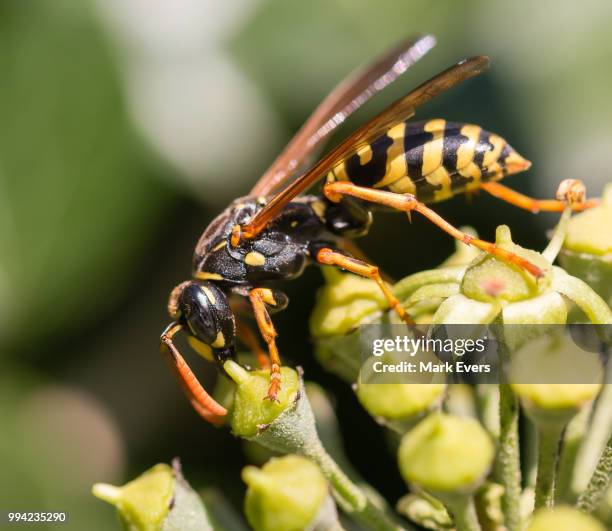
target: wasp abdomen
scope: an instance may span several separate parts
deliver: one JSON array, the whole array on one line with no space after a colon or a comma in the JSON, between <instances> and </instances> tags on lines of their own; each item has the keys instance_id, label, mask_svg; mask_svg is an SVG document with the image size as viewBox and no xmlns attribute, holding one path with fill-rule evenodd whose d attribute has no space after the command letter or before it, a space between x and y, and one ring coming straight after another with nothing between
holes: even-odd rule
<instances>
[{"instance_id":1,"label":"wasp abdomen","mask_svg":"<svg viewBox=\"0 0 612 531\"><path fill-rule=\"evenodd\" d=\"M398 193L412 193L421 201L430 202L444 200L457 193L478 188L481 182L500 179L506 175L527 169L530 163L522 157L501 137L486 131L476 125L446 121L441 118L422 122L400 122L372 142L361 147L354 153L336 165L328 175L328 181L349 180L358 185L386 190Z\"/></svg>"}]
</instances>

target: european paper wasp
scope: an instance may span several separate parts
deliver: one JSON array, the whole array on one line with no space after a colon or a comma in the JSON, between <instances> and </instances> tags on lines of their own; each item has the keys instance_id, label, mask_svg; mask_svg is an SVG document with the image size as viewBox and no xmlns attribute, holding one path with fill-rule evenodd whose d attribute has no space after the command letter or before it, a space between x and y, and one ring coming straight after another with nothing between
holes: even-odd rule
<instances>
[{"instance_id":1,"label":"european paper wasp","mask_svg":"<svg viewBox=\"0 0 612 531\"><path fill-rule=\"evenodd\" d=\"M460 231L425 205L480 188L520 207L532 210L561 211L567 203L560 200L539 201L519 194L496 182L505 176L527 170L531 163L516 152L504 139L475 125L435 119L411 123L417 107L457 84L480 73L489 66L489 59L482 55L459 62L417 87L356 131L304 172L305 159L352 113L407 70L436 44L429 34L407 40L364 69L350 75L328 95L247 195L232 202L205 230L195 248L192 279L178 285L170 295L168 309L173 321L161 335L161 348L195 409L204 419L217 424L228 411L205 391L174 344L173 338L180 329L186 332L189 344L200 354L222 366L227 359L235 358L237 338L254 351L261 365L270 368L270 383L266 399L275 400L280 387L280 358L276 343L277 334L269 314L286 308L288 300L276 283L297 278L310 263L334 266L376 281L391 307L407 324L413 321L381 277L380 269L346 250L348 240L368 233L375 206L407 212L417 211L455 238L520 267L539 278L543 271L523 258ZM268 351L263 352L254 334L238 314L234 301L248 301ZM321 194L300 195L319 180L325 180ZM575 208L588 208L589 201Z\"/></svg>"}]
</instances>

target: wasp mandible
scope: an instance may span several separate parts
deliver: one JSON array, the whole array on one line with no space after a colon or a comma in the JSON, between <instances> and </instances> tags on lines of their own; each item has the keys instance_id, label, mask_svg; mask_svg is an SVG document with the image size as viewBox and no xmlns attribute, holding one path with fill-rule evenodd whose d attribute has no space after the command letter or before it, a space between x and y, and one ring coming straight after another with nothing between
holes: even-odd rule
<instances>
[{"instance_id":1,"label":"wasp mandible","mask_svg":"<svg viewBox=\"0 0 612 531\"><path fill-rule=\"evenodd\" d=\"M172 341L177 331L185 330L191 348L221 367L228 358L235 358L237 338L254 351L261 365L270 369L270 383L266 399L275 400L280 388L280 358L276 343L277 333L269 314L286 308L289 300L276 284L298 277L309 263L333 266L376 281L392 309L407 323L413 322L380 275L379 268L348 252L343 242L368 233L375 207L391 208L409 214L418 211L450 235L540 277L543 271L523 258L460 231L425 205L480 188L520 207L532 210L561 211L567 203L557 200L539 201L519 194L496 182L505 176L527 170L531 163L516 152L504 139L475 125L435 119L411 123L416 108L457 84L482 72L490 63L485 55L463 60L419 86L358 129L305 172L301 172L308 156L352 113L407 70L436 44L431 34L408 39L369 66L350 75L326 97L246 197L233 201L205 230L195 248L192 279L178 285L169 296L168 310L173 321L161 335L161 348L195 409L204 419L217 424L228 411L204 390ZM231 303L237 299L248 300L268 352L262 350L255 336ZM325 179L321 194L303 195L315 182ZM589 208L589 201L575 208Z\"/></svg>"}]
</instances>

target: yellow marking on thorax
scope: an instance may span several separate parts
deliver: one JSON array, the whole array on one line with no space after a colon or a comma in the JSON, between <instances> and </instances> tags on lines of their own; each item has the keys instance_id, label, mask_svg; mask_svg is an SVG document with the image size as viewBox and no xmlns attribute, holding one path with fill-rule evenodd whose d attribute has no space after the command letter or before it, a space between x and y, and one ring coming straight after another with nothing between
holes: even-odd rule
<instances>
[{"instance_id":1,"label":"yellow marking on thorax","mask_svg":"<svg viewBox=\"0 0 612 531\"><path fill-rule=\"evenodd\" d=\"M226 242L224 241L222 241L213 247L212 251L215 252L225 247L226 246Z\"/></svg>"},{"instance_id":2,"label":"yellow marking on thorax","mask_svg":"<svg viewBox=\"0 0 612 531\"><path fill-rule=\"evenodd\" d=\"M426 176L438 169L442 164L445 121L444 119L435 119L427 122L424 126L424 130L433 134L433 139L425 143L423 147L423 152L422 175Z\"/></svg>"},{"instance_id":3,"label":"yellow marking on thorax","mask_svg":"<svg viewBox=\"0 0 612 531\"><path fill-rule=\"evenodd\" d=\"M214 356L213 358L212 350L210 346L204 343L195 337L188 334L187 339L190 346L200 355L205 359L209 361L214 361Z\"/></svg>"},{"instance_id":4,"label":"yellow marking on thorax","mask_svg":"<svg viewBox=\"0 0 612 531\"><path fill-rule=\"evenodd\" d=\"M489 137L488 141L493 145L493 149L484 153L483 164L484 167L488 167L497 161L505 144L505 140L497 135L491 134Z\"/></svg>"},{"instance_id":5,"label":"yellow marking on thorax","mask_svg":"<svg viewBox=\"0 0 612 531\"><path fill-rule=\"evenodd\" d=\"M445 166L440 166L424 178L432 185L442 187L434 192L434 201L440 201L448 198L452 196L450 175L444 167Z\"/></svg>"},{"instance_id":6,"label":"yellow marking on thorax","mask_svg":"<svg viewBox=\"0 0 612 531\"><path fill-rule=\"evenodd\" d=\"M194 277L197 279L202 280L223 280L223 278L221 274L202 271L199 271L194 273Z\"/></svg>"},{"instance_id":7,"label":"yellow marking on thorax","mask_svg":"<svg viewBox=\"0 0 612 531\"><path fill-rule=\"evenodd\" d=\"M202 288L207 298L212 305L214 305L216 303L216 299L213 293L208 287L204 286L202 286Z\"/></svg>"},{"instance_id":8,"label":"yellow marking on thorax","mask_svg":"<svg viewBox=\"0 0 612 531\"><path fill-rule=\"evenodd\" d=\"M210 345L214 348L221 348L225 347L225 339L224 334L220 331L219 331L216 337L214 342Z\"/></svg>"},{"instance_id":9,"label":"yellow marking on thorax","mask_svg":"<svg viewBox=\"0 0 612 531\"><path fill-rule=\"evenodd\" d=\"M299 224L299 222L297 221L292 221L290 225L291 228L294 228L298 226Z\"/></svg>"},{"instance_id":10,"label":"yellow marking on thorax","mask_svg":"<svg viewBox=\"0 0 612 531\"><path fill-rule=\"evenodd\" d=\"M480 126L470 125L469 124L463 126L460 131L462 135L467 137L468 141L460 145L457 151L457 164L456 169L461 170L467 167L473 162L476 148L481 130Z\"/></svg>"},{"instance_id":11,"label":"yellow marking on thorax","mask_svg":"<svg viewBox=\"0 0 612 531\"><path fill-rule=\"evenodd\" d=\"M373 188L391 187L392 184L407 176L407 170L404 143L406 124L402 121L390 129L387 134L393 141L387 150L386 167L385 174L381 180L374 184Z\"/></svg>"},{"instance_id":12,"label":"yellow marking on thorax","mask_svg":"<svg viewBox=\"0 0 612 531\"><path fill-rule=\"evenodd\" d=\"M244 260L247 265L254 266L261 266L265 264L265 256L260 253L255 251L250 251L252 252L247 253Z\"/></svg>"}]
</instances>

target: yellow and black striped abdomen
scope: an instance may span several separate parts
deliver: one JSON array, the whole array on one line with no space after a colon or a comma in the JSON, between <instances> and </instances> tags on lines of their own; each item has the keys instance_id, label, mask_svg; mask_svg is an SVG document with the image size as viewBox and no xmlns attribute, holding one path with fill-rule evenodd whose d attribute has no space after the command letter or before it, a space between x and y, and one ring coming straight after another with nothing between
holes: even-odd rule
<instances>
[{"instance_id":1,"label":"yellow and black striped abdomen","mask_svg":"<svg viewBox=\"0 0 612 531\"><path fill-rule=\"evenodd\" d=\"M441 118L422 122L400 122L370 143L361 147L334 167L327 176L328 182L339 180L349 180L357 185L416 195L420 201L429 202L444 200L457 193L477 188L483 182L500 179L504 176L527 169L531 164L522 157L502 138L475 125L445 121Z\"/></svg>"}]
</instances>

